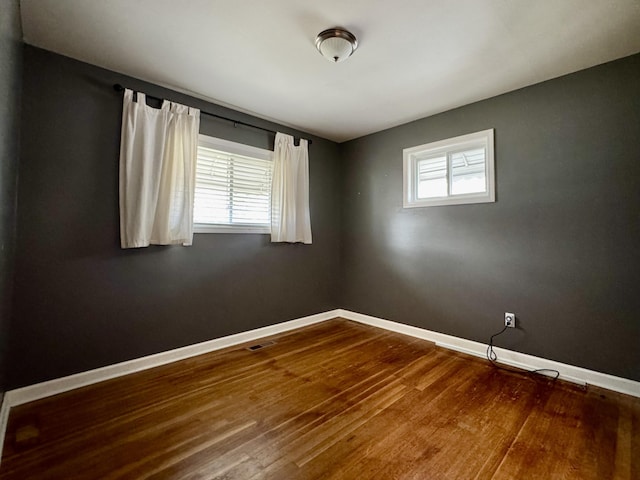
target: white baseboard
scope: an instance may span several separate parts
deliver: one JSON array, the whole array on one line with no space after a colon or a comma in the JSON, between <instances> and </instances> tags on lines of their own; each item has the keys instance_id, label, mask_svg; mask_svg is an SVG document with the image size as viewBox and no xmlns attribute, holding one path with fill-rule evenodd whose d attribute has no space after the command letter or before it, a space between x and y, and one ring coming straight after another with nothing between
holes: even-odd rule
<instances>
[{"instance_id":1,"label":"white baseboard","mask_svg":"<svg viewBox=\"0 0 640 480\"><path fill-rule=\"evenodd\" d=\"M204 342L100 368L8 391L4 394L0 411L0 463L10 409L15 406L51 396L85 386L192 357L299 328L339 317L338 310L326 312L219 338Z\"/></svg>"},{"instance_id":2,"label":"white baseboard","mask_svg":"<svg viewBox=\"0 0 640 480\"><path fill-rule=\"evenodd\" d=\"M341 309L334 310L227 336L196 344L76 374L5 392L0 413L0 422L5 418L1 415L12 407L103 381L221 349L339 317L403 334L431 341L442 347L485 358L487 345L477 342L363 314ZM561 379L580 384L590 384L633 396L640 397L640 382L635 381L497 347L493 347L500 362L524 369L553 369L559 371Z\"/></svg>"},{"instance_id":3,"label":"white baseboard","mask_svg":"<svg viewBox=\"0 0 640 480\"><path fill-rule=\"evenodd\" d=\"M0 411L0 452L3 444L10 408L78 388L206 353L299 328L339 317L406 335L431 341L442 347L485 358L487 345L480 343L400 323L341 309L329 311L216 339L112 365L9 391L4 394ZM493 347L501 363L529 370L538 369L553 369L559 371L561 379L580 384L589 384L640 398L640 382L614 376L497 347Z\"/></svg>"},{"instance_id":4,"label":"white baseboard","mask_svg":"<svg viewBox=\"0 0 640 480\"><path fill-rule=\"evenodd\" d=\"M217 350L273 335L328 320L339 316L338 309L256 329L231 335L176 349L147 356L44 382L6 392L3 404L8 404L7 409L19 405L103 381L170 363Z\"/></svg>"},{"instance_id":5,"label":"white baseboard","mask_svg":"<svg viewBox=\"0 0 640 480\"><path fill-rule=\"evenodd\" d=\"M583 385L593 385L640 398L640 382L550 360L497 347L493 347L499 362L526 370L543 369L557 370L560 374L560 379ZM350 311L339 309L339 315L343 318L407 335L431 341L442 347L485 358L487 345L477 342L379 318Z\"/></svg>"},{"instance_id":6,"label":"white baseboard","mask_svg":"<svg viewBox=\"0 0 640 480\"><path fill-rule=\"evenodd\" d=\"M10 408L9 402L7 400L6 393L2 397L0 412L0 463L1 461L1 455L3 450L5 433L6 431L8 420Z\"/></svg>"}]
</instances>

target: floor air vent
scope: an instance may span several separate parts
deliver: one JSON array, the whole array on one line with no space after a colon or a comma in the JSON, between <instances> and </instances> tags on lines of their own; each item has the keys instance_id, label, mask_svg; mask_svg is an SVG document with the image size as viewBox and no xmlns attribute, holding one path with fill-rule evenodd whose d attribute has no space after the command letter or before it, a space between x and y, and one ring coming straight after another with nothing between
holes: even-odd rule
<instances>
[{"instance_id":1,"label":"floor air vent","mask_svg":"<svg viewBox=\"0 0 640 480\"><path fill-rule=\"evenodd\" d=\"M247 350L254 351L261 349L265 347L270 346L276 344L276 342L274 341L268 341L260 344L254 345L247 347Z\"/></svg>"}]
</instances>

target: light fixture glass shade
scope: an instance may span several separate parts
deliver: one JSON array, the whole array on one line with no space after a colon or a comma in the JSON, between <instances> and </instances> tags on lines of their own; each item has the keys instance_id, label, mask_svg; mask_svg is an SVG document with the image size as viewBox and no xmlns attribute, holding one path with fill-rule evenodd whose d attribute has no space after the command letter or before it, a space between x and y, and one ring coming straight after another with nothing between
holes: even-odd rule
<instances>
[{"instance_id":1,"label":"light fixture glass shade","mask_svg":"<svg viewBox=\"0 0 640 480\"><path fill-rule=\"evenodd\" d=\"M354 35L347 31L339 28L332 28L319 33L316 39L316 47L325 58L335 63L343 61L353 53L357 47L357 41Z\"/></svg>"}]
</instances>

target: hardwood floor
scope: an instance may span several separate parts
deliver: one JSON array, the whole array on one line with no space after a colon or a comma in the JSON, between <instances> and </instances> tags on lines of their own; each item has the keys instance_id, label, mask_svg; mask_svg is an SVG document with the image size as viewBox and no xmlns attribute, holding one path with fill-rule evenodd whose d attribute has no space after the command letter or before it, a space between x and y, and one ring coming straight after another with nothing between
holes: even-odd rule
<instances>
[{"instance_id":1,"label":"hardwood floor","mask_svg":"<svg viewBox=\"0 0 640 480\"><path fill-rule=\"evenodd\" d=\"M481 359L437 348L432 343L339 319L269 338L277 343L254 351L235 347L122 377L11 409L0 470L0 479L359 479L640 479L640 399L594 388L584 389L562 382L499 370Z\"/></svg>"}]
</instances>

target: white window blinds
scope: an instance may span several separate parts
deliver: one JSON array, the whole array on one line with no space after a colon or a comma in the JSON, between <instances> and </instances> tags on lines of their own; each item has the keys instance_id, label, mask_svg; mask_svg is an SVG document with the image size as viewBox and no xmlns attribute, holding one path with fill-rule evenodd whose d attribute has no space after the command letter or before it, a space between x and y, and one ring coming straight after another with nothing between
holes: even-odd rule
<instances>
[{"instance_id":1,"label":"white window blinds","mask_svg":"<svg viewBox=\"0 0 640 480\"><path fill-rule=\"evenodd\" d=\"M194 210L194 223L199 225L228 226L263 226L268 232L270 223L270 211L272 164L272 152L209 137L201 136L198 148Z\"/></svg>"}]
</instances>

